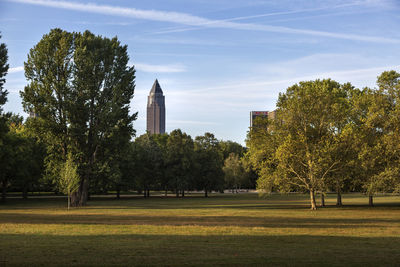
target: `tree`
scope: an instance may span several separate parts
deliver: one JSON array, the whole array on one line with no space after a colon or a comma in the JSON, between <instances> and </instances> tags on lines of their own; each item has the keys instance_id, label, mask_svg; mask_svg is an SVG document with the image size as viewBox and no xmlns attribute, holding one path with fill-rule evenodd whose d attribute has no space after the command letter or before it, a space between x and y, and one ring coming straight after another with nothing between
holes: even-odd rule
<instances>
[{"instance_id":1,"label":"tree","mask_svg":"<svg viewBox=\"0 0 400 267\"><path fill-rule=\"evenodd\" d=\"M161 181L162 170L164 165L162 152L156 141L154 139L154 135L147 133L140 136L135 140L134 145L134 156L135 158L133 163L137 186L144 191L144 197L150 197L150 189L158 188Z\"/></svg>"},{"instance_id":2,"label":"tree","mask_svg":"<svg viewBox=\"0 0 400 267\"><path fill-rule=\"evenodd\" d=\"M179 197L180 192L184 197L184 191L187 190L191 183L190 178L192 177L193 169L193 157L194 145L193 140L190 135L188 135L179 129L175 129L169 134L166 146L166 152L165 167L167 171L168 180L170 188L174 189L177 197Z\"/></svg>"},{"instance_id":3,"label":"tree","mask_svg":"<svg viewBox=\"0 0 400 267\"><path fill-rule=\"evenodd\" d=\"M228 158L229 157L232 152L240 157L242 157L246 151L246 148L239 144L239 143L231 141L227 140L229 141L219 141L219 148L223 156L224 160Z\"/></svg>"},{"instance_id":4,"label":"tree","mask_svg":"<svg viewBox=\"0 0 400 267\"><path fill-rule=\"evenodd\" d=\"M7 90L4 89L5 79L4 77L8 74L9 64L7 64L8 58L8 51L6 46L4 43L0 43L0 115L2 112L2 106L6 103L7 99L7 94L8 94ZM1 34L0 37L1 39Z\"/></svg>"},{"instance_id":5,"label":"tree","mask_svg":"<svg viewBox=\"0 0 400 267\"><path fill-rule=\"evenodd\" d=\"M160 149L162 160L162 165L159 172L160 178L160 184L161 188L159 189L164 189L165 191L165 197L167 196L168 192L168 182L169 184L167 167L166 166L167 162L166 162L168 154L167 145L169 136L167 132L163 134L154 134L153 136L154 140L157 144L159 149Z\"/></svg>"},{"instance_id":6,"label":"tree","mask_svg":"<svg viewBox=\"0 0 400 267\"><path fill-rule=\"evenodd\" d=\"M56 183L62 166L70 152L76 155L80 184L78 191L73 194L71 200L71 205L80 206L85 205L88 197L90 183L99 181L106 173L101 171L105 166L112 169L111 173L120 171L116 161L109 162L110 156L122 153L118 148L125 146L134 134L132 123L136 118L136 114L130 114L130 102L133 96L134 88L135 71L133 67L128 67L127 46L122 46L116 37L112 39L96 36L88 31L81 33L71 33L58 29L53 29L41 39L37 45L30 50L25 67L25 75L29 83L21 94L25 112L35 112L38 116L32 124L35 133L46 142L47 148L46 168L50 178Z\"/></svg>"},{"instance_id":7,"label":"tree","mask_svg":"<svg viewBox=\"0 0 400 267\"><path fill-rule=\"evenodd\" d=\"M244 169L242 165L242 162L237 154L233 153L232 153L227 157L229 158L225 159L223 168L225 180L225 187L227 188L231 188L233 193L235 188L237 190L236 191L241 188L241 186L245 184L247 181L247 174Z\"/></svg>"},{"instance_id":8,"label":"tree","mask_svg":"<svg viewBox=\"0 0 400 267\"><path fill-rule=\"evenodd\" d=\"M195 139L195 144L194 148L195 154L195 182L196 188L205 192L205 197L208 197L208 192L212 190L222 190L223 186L223 180L224 174L222 169L223 165L223 158L220 152L219 147L219 143L213 134L207 132L202 136L197 136Z\"/></svg>"},{"instance_id":9,"label":"tree","mask_svg":"<svg viewBox=\"0 0 400 267\"><path fill-rule=\"evenodd\" d=\"M23 117L9 113L5 117L7 120L7 125L8 131L3 138L4 142L0 150L0 178L2 189L2 196L3 202L6 198L6 194L7 188L11 186L13 188L22 191L23 198L27 198L27 192L37 184L42 175L43 159L43 147L35 138L31 136L27 128L23 123Z\"/></svg>"},{"instance_id":10,"label":"tree","mask_svg":"<svg viewBox=\"0 0 400 267\"><path fill-rule=\"evenodd\" d=\"M11 130L4 135L2 139L3 143L1 144L0 155L0 179L2 190L2 202L5 202L6 200L7 189L10 185L15 180L16 172L19 168L23 168L25 165L21 165L19 152L21 154L23 148L21 144L21 139L16 133L16 132Z\"/></svg>"},{"instance_id":11,"label":"tree","mask_svg":"<svg viewBox=\"0 0 400 267\"><path fill-rule=\"evenodd\" d=\"M362 114L363 123L359 130L359 158L362 169L362 187L369 197L369 205L373 206L373 194L380 192L394 192L399 188L400 180L399 158L400 158L400 83L400 74L394 71L386 71L379 76L377 82L378 86L378 90L365 89L365 94L361 95L359 101L361 104L357 106L359 114Z\"/></svg>"},{"instance_id":12,"label":"tree","mask_svg":"<svg viewBox=\"0 0 400 267\"><path fill-rule=\"evenodd\" d=\"M13 115L10 119L9 133L14 133L20 141L19 142L20 148L14 147L18 151L14 158L18 161L18 168L15 169L15 178L12 184L15 188L22 192L22 198L27 199L28 195L28 191L38 188L39 182L43 175L45 151L45 147L34 135L29 128L29 119L24 123L22 123L23 119L21 116Z\"/></svg>"},{"instance_id":13,"label":"tree","mask_svg":"<svg viewBox=\"0 0 400 267\"><path fill-rule=\"evenodd\" d=\"M0 149L4 141L3 140L4 136L8 130L6 124L6 118L4 117L3 110L3 106L7 101L7 97L8 91L4 89L4 85L6 81L5 77L7 74L9 68L9 64L7 63L8 59L8 51L6 46L4 43L0 43ZM0 34L0 38L1 40L1 36Z\"/></svg>"},{"instance_id":14,"label":"tree","mask_svg":"<svg viewBox=\"0 0 400 267\"><path fill-rule=\"evenodd\" d=\"M260 177L257 183L259 189L269 191L276 185L281 191L304 190L310 192L311 209L316 209L315 192L320 191L325 192L329 174L346 164L336 151L340 148L341 141L339 128L346 123L346 116L348 92L352 88L350 84L341 85L334 81L327 79L299 83L288 88L285 94L280 94L277 106L277 118L272 122L265 120L251 129L248 139L248 143L251 159Z\"/></svg>"},{"instance_id":15,"label":"tree","mask_svg":"<svg viewBox=\"0 0 400 267\"><path fill-rule=\"evenodd\" d=\"M70 152L67 157L67 159L64 165L61 170L59 182L59 188L62 193L67 194L68 202L68 211L70 208L70 203L71 195L78 190L80 183L80 178L78 174L78 167L75 163Z\"/></svg>"}]
</instances>

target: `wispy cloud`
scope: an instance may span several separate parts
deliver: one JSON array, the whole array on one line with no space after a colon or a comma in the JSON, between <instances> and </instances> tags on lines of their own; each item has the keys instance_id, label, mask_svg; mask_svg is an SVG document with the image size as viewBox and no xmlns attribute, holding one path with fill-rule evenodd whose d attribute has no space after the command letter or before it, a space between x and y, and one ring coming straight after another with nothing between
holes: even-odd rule
<instances>
[{"instance_id":1,"label":"wispy cloud","mask_svg":"<svg viewBox=\"0 0 400 267\"><path fill-rule=\"evenodd\" d=\"M84 3L48 0L8 0L13 2L29 4L57 8L93 13L108 15L127 17L146 20L166 22L192 26L211 28L220 28L241 30L260 31L279 33L306 35L323 37L367 42L399 44L400 40L396 39L376 36L369 36L353 34L349 34L303 29L299 29L287 27L277 26L246 23L239 23L232 21L242 19L242 17L225 20L213 20L185 13L177 12L169 12L153 10L144 10L133 8L105 5L99 5L91 3ZM263 15L254 15L258 17Z\"/></svg>"},{"instance_id":2,"label":"wispy cloud","mask_svg":"<svg viewBox=\"0 0 400 267\"><path fill-rule=\"evenodd\" d=\"M24 67L22 66L17 66L19 67L15 67L9 68L8 73L15 73L19 72L24 71Z\"/></svg>"},{"instance_id":3,"label":"wispy cloud","mask_svg":"<svg viewBox=\"0 0 400 267\"><path fill-rule=\"evenodd\" d=\"M196 125L215 125L218 123L214 122L199 121L185 120L168 120L168 124L173 125L183 125L187 124Z\"/></svg>"},{"instance_id":4,"label":"wispy cloud","mask_svg":"<svg viewBox=\"0 0 400 267\"><path fill-rule=\"evenodd\" d=\"M184 65L180 64L173 64L161 65L157 65L142 63L138 63L134 64L136 70L143 71L143 72L160 73L175 73L184 72L186 71L186 67Z\"/></svg>"},{"instance_id":5,"label":"wispy cloud","mask_svg":"<svg viewBox=\"0 0 400 267\"><path fill-rule=\"evenodd\" d=\"M131 39L137 42L150 43L163 44L184 45L190 45L213 46L224 45L222 46L233 45L232 43L216 41L216 40L193 39L173 38L145 38L138 36L131 38Z\"/></svg>"}]
</instances>

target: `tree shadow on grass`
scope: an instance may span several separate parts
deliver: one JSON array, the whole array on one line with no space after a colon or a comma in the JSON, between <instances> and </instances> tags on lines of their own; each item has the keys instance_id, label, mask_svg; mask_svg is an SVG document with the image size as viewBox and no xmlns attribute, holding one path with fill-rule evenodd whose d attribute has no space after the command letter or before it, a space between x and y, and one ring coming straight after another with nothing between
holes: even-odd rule
<instances>
[{"instance_id":1,"label":"tree shadow on grass","mask_svg":"<svg viewBox=\"0 0 400 267\"><path fill-rule=\"evenodd\" d=\"M396 266L400 261L400 238L375 238L297 235L298 236L282 235L261 236L223 235L202 236L196 235L138 235L134 234L114 235L73 235L9 234L0 234L0 264L7 266L19 266L26 265L39 266L102 266L106 265L127 266L223 266L323 266Z\"/></svg>"},{"instance_id":2,"label":"tree shadow on grass","mask_svg":"<svg viewBox=\"0 0 400 267\"><path fill-rule=\"evenodd\" d=\"M365 218L361 219L347 218L321 218L317 217L301 218L286 216L263 217L247 216L194 216L136 215L132 215L84 214L48 214L16 213L9 212L1 214L0 223L5 224L78 224L103 225L144 225L167 226L210 226L253 227L276 228L297 228L310 229L333 228L343 229L346 228L375 228L386 227L389 225L396 227L400 227L400 223L398 219L381 218Z\"/></svg>"},{"instance_id":3,"label":"tree shadow on grass","mask_svg":"<svg viewBox=\"0 0 400 267\"><path fill-rule=\"evenodd\" d=\"M83 209L105 209L109 210L116 209L207 209L213 210L226 209L258 210L271 209L294 210L298 209L305 210L310 209L309 199L304 195L272 195L265 198L259 198L253 194L235 195L233 196L220 194L209 198L197 197L199 196L181 198L169 197L165 198L156 196L145 199L137 196L129 197L118 199L107 197L93 197ZM17 199L9 199L7 203L0 205L0 210L12 208L17 209L23 209L64 208L66 205L66 197L48 197L46 198L35 198L27 200ZM379 208L400 209L400 197L398 202L394 202L376 203L374 207L369 207L365 201L365 205L361 203L345 203L341 208L333 204L328 204L322 209L349 209L353 208L362 209Z\"/></svg>"}]
</instances>

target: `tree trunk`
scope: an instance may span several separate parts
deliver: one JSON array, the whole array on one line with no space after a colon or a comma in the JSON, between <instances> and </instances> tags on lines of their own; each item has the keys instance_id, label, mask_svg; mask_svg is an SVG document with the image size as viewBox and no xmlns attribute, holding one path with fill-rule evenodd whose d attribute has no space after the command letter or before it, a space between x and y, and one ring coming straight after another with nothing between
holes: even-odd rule
<instances>
[{"instance_id":1,"label":"tree trunk","mask_svg":"<svg viewBox=\"0 0 400 267\"><path fill-rule=\"evenodd\" d=\"M182 190L182 199L185 195L184 190Z\"/></svg>"},{"instance_id":2,"label":"tree trunk","mask_svg":"<svg viewBox=\"0 0 400 267\"><path fill-rule=\"evenodd\" d=\"M180 190L176 189L176 197L179 198L179 191Z\"/></svg>"},{"instance_id":3,"label":"tree trunk","mask_svg":"<svg viewBox=\"0 0 400 267\"><path fill-rule=\"evenodd\" d=\"M310 190L310 196L311 206L311 210L316 210L317 208L316 203L314 190Z\"/></svg>"},{"instance_id":4,"label":"tree trunk","mask_svg":"<svg viewBox=\"0 0 400 267\"><path fill-rule=\"evenodd\" d=\"M67 204L68 202L67 206L67 210L71 209L70 208L70 201L71 203L70 198L70 194L68 194L67 197Z\"/></svg>"},{"instance_id":5,"label":"tree trunk","mask_svg":"<svg viewBox=\"0 0 400 267\"><path fill-rule=\"evenodd\" d=\"M374 206L373 201L373 195L369 195L369 206L372 206L370 207Z\"/></svg>"},{"instance_id":6,"label":"tree trunk","mask_svg":"<svg viewBox=\"0 0 400 267\"><path fill-rule=\"evenodd\" d=\"M147 196L147 190L145 189L144 188L143 193L144 198L148 197Z\"/></svg>"},{"instance_id":7,"label":"tree trunk","mask_svg":"<svg viewBox=\"0 0 400 267\"><path fill-rule=\"evenodd\" d=\"M120 190L119 186L117 186L116 193L116 198L119 199L120 199Z\"/></svg>"},{"instance_id":8,"label":"tree trunk","mask_svg":"<svg viewBox=\"0 0 400 267\"><path fill-rule=\"evenodd\" d=\"M338 188L337 191L337 200L336 205L338 206L342 206L342 197L340 188Z\"/></svg>"},{"instance_id":9,"label":"tree trunk","mask_svg":"<svg viewBox=\"0 0 400 267\"><path fill-rule=\"evenodd\" d=\"M205 198L209 197L208 196L208 191L209 190L205 189Z\"/></svg>"},{"instance_id":10,"label":"tree trunk","mask_svg":"<svg viewBox=\"0 0 400 267\"><path fill-rule=\"evenodd\" d=\"M84 206L86 205L88 196L88 178L86 177L84 177L77 192L73 193L71 196L71 206L75 207Z\"/></svg>"},{"instance_id":11,"label":"tree trunk","mask_svg":"<svg viewBox=\"0 0 400 267\"><path fill-rule=\"evenodd\" d=\"M28 187L26 186L23 187L22 196L24 200L25 198L25 201L28 197Z\"/></svg>"},{"instance_id":12,"label":"tree trunk","mask_svg":"<svg viewBox=\"0 0 400 267\"><path fill-rule=\"evenodd\" d=\"M2 182L2 197L1 195L2 202L5 202L6 200L6 196L7 182L8 181L4 180Z\"/></svg>"},{"instance_id":13,"label":"tree trunk","mask_svg":"<svg viewBox=\"0 0 400 267\"><path fill-rule=\"evenodd\" d=\"M321 207L325 207L325 195L322 191L321 194Z\"/></svg>"},{"instance_id":14,"label":"tree trunk","mask_svg":"<svg viewBox=\"0 0 400 267\"><path fill-rule=\"evenodd\" d=\"M147 189L147 197L150 197L150 191L151 190Z\"/></svg>"},{"instance_id":15,"label":"tree trunk","mask_svg":"<svg viewBox=\"0 0 400 267\"><path fill-rule=\"evenodd\" d=\"M167 187L165 187L165 197L167 197L168 191L167 192Z\"/></svg>"}]
</instances>

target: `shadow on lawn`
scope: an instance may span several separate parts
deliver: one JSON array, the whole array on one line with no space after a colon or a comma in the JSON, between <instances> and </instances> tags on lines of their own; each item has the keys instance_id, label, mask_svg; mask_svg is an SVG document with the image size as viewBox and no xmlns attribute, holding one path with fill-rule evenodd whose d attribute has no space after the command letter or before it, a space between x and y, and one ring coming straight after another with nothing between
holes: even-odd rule
<instances>
[{"instance_id":1,"label":"shadow on lawn","mask_svg":"<svg viewBox=\"0 0 400 267\"><path fill-rule=\"evenodd\" d=\"M184 198L166 197L152 197L145 199L141 197L125 197L120 199L116 199L108 197L93 197L88 202L84 209L90 210L94 209L99 210L127 210L131 209L140 210L150 210L154 209L161 210L166 209L170 210L181 209L205 209L216 212L221 209L256 210L309 210L310 205L307 197L303 195L296 195L270 196L266 198L258 198L258 196L249 194L247 195L238 195L234 196L224 195L218 195L207 198L202 198L189 196ZM46 198L34 198L26 200L18 199L10 199L4 204L0 204L0 210L18 209L62 209L66 208L66 198L61 197L53 198L50 197ZM337 207L332 197L327 198L327 205L322 209L338 209L342 210L349 209L375 209L383 208L393 210L400 210L400 197L398 202L376 202L375 206L371 207L367 205L367 198L365 203L356 203L349 201L347 204L345 198L343 207Z\"/></svg>"},{"instance_id":2,"label":"shadow on lawn","mask_svg":"<svg viewBox=\"0 0 400 267\"><path fill-rule=\"evenodd\" d=\"M14 234L0 234L0 264L7 266L33 265L52 266L69 266L73 265L88 266L99 266L110 265L131 266L135 265L148 266L178 266L187 265L194 266L198 265L221 266L267 266L306 266L310 265L325 266L396 266L400 261L400 238L369 238L353 237L309 236L304 235L296 236L225 236L221 235L205 236L192 235L188 236L174 235L100 235L70 236L27 234L20 235Z\"/></svg>"},{"instance_id":3,"label":"shadow on lawn","mask_svg":"<svg viewBox=\"0 0 400 267\"><path fill-rule=\"evenodd\" d=\"M169 226L188 226L192 225L201 226L225 226L248 227L283 228L342 228L356 228L387 227L387 224L395 225L400 223L397 219L391 219L373 218L362 219L342 218L338 219L334 218L297 218L281 216L267 217L233 216L167 216L127 215L107 215L109 214L98 215L84 214L86 215L74 214L31 214L6 212L1 214L0 223L27 224L84 224L107 225L146 225Z\"/></svg>"}]
</instances>

